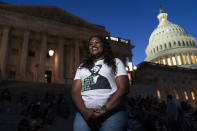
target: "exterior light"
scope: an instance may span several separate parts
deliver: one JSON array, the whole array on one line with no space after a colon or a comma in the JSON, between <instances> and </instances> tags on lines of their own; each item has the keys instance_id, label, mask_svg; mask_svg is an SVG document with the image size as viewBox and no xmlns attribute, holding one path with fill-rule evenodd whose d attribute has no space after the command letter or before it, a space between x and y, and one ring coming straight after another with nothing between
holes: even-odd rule
<instances>
[{"instance_id":1,"label":"exterior light","mask_svg":"<svg viewBox=\"0 0 197 131\"><path fill-rule=\"evenodd\" d=\"M126 71L128 71L128 67L126 67Z\"/></svg>"},{"instance_id":2,"label":"exterior light","mask_svg":"<svg viewBox=\"0 0 197 131\"><path fill-rule=\"evenodd\" d=\"M128 65L131 70L133 67L133 66L132 62L129 62Z\"/></svg>"},{"instance_id":3,"label":"exterior light","mask_svg":"<svg viewBox=\"0 0 197 131\"><path fill-rule=\"evenodd\" d=\"M134 66L133 69L136 70L137 70L137 66Z\"/></svg>"},{"instance_id":4,"label":"exterior light","mask_svg":"<svg viewBox=\"0 0 197 131\"><path fill-rule=\"evenodd\" d=\"M137 68L137 67L132 65L134 64L130 61L129 63L128 61L128 66L126 68L127 73L128 71L129 82L130 80L130 85L134 84L135 82L134 78L135 80L134 72Z\"/></svg>"},{"instance_id":5,"label":"exterior light","mask_svg":"<svg viewBox=\"0 0 197 131\"><path fill-rule=\"evenodd\" d=\"M110 39L114 41L118 41L118 38L116 37L110 37Z\"/></svg>"},{"instance_id":6,"label":"exterior light","mask_svg":"<svg viewBox=\"0 0 197 131\"><path fill-rule=\"evenodd\" d=\"M44 76L46 79L48 75L46 74Z\"/></svg>"},{"instance_id":7,"label":"exterior light","mask_svg":"<svg viewBox=\"0 0 197 131\"><path fill-rule=\"evenodd\" d=\"M49 50L48 54L49 52L49 56L53 56L55 52L53 51L55 50Z\"/></svg>"}]
</instances>

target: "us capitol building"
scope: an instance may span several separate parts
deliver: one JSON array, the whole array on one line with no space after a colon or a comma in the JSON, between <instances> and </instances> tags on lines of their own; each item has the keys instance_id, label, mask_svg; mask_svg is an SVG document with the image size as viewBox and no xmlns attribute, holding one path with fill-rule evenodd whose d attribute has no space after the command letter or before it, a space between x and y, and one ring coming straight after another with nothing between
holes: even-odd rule
<instances>
[{"instance_id":1,"label":"us capitol building","mask_svg":"<svg viewBox=\"0 0 197 131\"><path fill-rule=\"evenodd\" d=\"M135 78L135 82L133 85L133 92L144 97L152 95L156 97L161 100L166 100L166 95L170 94L179 101L188 101L193 107L197 107L196 100L197 102L197 53L196 40L192 36L188 35L186 31L181 27L168 21L167 16L168 14L163 12L162 8L160 6L160 12L157 17L159 20L159 25L154 30L150 36L149 43L147 47L145 53L146 51L147 56L144 62L140 63L137 70L133 72Z\"/></svg>"},{"instance_id":2,"label":"us capitol building","mask_svg":"<svg viewBox=\"0 0 197 131\"><path fill-rule=\"evenodd\" d=\"M197 55L196 40L191 36L181 27L168 21L167 16L169 15L166 13L164 13L162 9L160 9L160 13L157 17L159 20L159 24L155 30L152 33L149 40L149 43L146 49L147 59L146 57L145 61L149 61L155 63L167 65L172 66L176 66L188 68L197 68Z\"/></svg>"}]
</instances>

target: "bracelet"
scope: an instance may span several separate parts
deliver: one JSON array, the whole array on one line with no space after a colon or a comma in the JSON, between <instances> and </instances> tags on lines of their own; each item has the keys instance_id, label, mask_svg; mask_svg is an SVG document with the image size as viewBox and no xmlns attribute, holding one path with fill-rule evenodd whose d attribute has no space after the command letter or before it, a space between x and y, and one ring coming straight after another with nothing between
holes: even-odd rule
<instances>
[{"instance_id":1,"label":"bracelet","mask_svg":"<svg viewBox=\"0 0 197 131\"><path fill-rule=\"evenodd\" d=\"M109 110L107 109L106 105L105 105L100 108L106 112Z\"/></svg>"}]
</instances>

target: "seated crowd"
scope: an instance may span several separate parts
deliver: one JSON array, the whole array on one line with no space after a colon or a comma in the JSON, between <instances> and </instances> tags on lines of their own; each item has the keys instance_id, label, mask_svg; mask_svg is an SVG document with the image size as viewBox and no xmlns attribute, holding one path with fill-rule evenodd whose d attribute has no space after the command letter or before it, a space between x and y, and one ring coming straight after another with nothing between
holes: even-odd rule
<instances>
[{"instance_id":1,"label":"seated crowd","mask_svg":"<svg viewBox=\"0 0 197 131\"><path fill-rule=\"evenodd\" d=\"M70 111L69 106L67 105L67 101L64 95L64 94L61 93L56 96L54 93L50 92L46 92L45 97L40 99L37 95L36 97L37 98L32 100L30 95L26 92L22 92L20 96L19 101L17 102L20 107L20 112L21 118L22 118L18 124L18 131L28 131L47 130L48 125L53 125L53 123L57 115L58 116L63 117L66 121L69 117ZM11 109L12 100L12 96L8 88L5 88L0 94L0 112L10 112L8 111L13 110L15 109Z\"/></svg>"},{"instance_id":2,"label":"seated crowd","mask_svg":"<svg viewBox=\"0 0 197 131\"><path fill-rule=\"evenodd\" d=\"M140 96L136 98L131 98L128 100L129 110L129 112L128 131L187 131L196 131L197 129L197 110L194 110L187 102L183 101L179 103L179 102L170 95L167 96L167 101L160 101L156 98L152 96L149 96L145 98L141 98Z\"/></svg>"},{"instance_id":3,"label":"seated crowd","mask_svg":"<svg viewBox=\"0 0 197 131\"><path fill-rule=\"evenodd\" d=\"M130 98L127 100L128 104L129 119L128 123L128 127L127 131L184 131L188 130L193 131L197 131L197 110L193 109L188 102L184 101L180 102L180 103L170 95L167 96L167 101L159 101L156 97L150 96L143 98L139 96L135 98ZM53 95L55 93L47 91L43 98L40 98L37 96L34 97L37 98L32 100L30 95L26 92L22 92L19 98L18 104L20 107L20 111L21 119L18 125L18 131L32 131L41 130L46 131L49 125L53 125L54 120L58 116L62 117L67 120L69 117L70 112L70 108L68 104L64 94L61 93L57 95ZM8 88L6 88L0 92L0 112L8 112L12 110L10 105L12 101L12 96Z\"/></svg>"}]
</instances>

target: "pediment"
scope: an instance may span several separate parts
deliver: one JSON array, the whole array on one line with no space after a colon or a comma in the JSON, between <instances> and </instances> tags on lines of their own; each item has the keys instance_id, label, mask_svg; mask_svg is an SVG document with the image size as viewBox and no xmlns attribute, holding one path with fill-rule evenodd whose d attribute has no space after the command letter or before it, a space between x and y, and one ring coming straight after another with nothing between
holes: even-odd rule
<instances>
[{"instance_id":1,"label":"pediment","mask_svg":"<svg viewBox=\"0 0 197 131\"><path fill-rule=\"evenodd\" d=\"M58 22L65 24L73 25L75 26L79 26L85 28L100 30L105 30L105 27L103 26L96 25L88 22L72 14L57 7L53 6L40 6L24 5L20 5L4 4L0 4L0 9L13 12L22 14L39 18L50 20Z\"/></svg>"}]
</instances>

